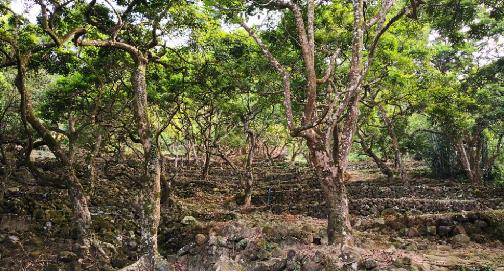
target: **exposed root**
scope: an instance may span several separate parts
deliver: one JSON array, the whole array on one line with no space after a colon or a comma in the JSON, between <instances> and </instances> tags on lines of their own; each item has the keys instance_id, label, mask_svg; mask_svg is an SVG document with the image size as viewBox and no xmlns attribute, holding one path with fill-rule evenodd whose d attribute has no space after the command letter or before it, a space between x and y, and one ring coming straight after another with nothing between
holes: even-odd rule
<instances>
[{"instance_id":1,"label":"exposed root","mask_svg":"<svg viewBox=\"0 0 504 272\"><path fill-rule=\"evenodd\" d=\"M123 271L158 271L162 271L173 270L171 266L167 260L158 253L156 253L153 257L148 255L144 255L140 257L138 261L132 264L121 269Z\"/></svg>"}]
</instances>

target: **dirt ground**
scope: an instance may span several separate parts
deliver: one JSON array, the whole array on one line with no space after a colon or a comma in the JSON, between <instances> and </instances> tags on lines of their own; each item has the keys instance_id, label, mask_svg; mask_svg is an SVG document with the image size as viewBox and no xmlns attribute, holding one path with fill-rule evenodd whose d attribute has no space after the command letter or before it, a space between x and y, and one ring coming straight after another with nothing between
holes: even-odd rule
<instances>
[{"instance_id":1,"label":"dirt ground","mask_svg":"<svg viewBox=\"0 0 504 272\"><path fill-rule=\"evenodd\" d=\"M175 176L173 168L167 167L168 176L172 179L173 192L170 201L163 205L159 238L160 250L176 270L328 270L351 269L374 270L504 270L504 188L491 185L476 186L458 181L429 179L421 173L425 172L421 163L410 162L408 184L384 179L370 162L352 163L348 187L355 239L355 247L341 249L326 245L324 202L314 173L304 166L262 162L255 165L256 183L252 209L240 208L241 190L241 174L224 166L214 165L207 180L201 180L198 168L194 166L181 166ZM92 189L88 182L88 171L84 164L79 170L79 176L89 191L94 231L99 239L104 242L107 256L90 263L79 260L75 253L77 248L66 190L38 186L34 179L26 169L19 169L7 182L5 199L1 209L0 236L0 270L65 270L118 269L132 263L138 258L139 232L135 183L138 179L138 161L119 163L103 160L100 164L98 183ZM47 171L58 171L57 165L48 158L38 163Z\"/></svg>"}]
</instances>

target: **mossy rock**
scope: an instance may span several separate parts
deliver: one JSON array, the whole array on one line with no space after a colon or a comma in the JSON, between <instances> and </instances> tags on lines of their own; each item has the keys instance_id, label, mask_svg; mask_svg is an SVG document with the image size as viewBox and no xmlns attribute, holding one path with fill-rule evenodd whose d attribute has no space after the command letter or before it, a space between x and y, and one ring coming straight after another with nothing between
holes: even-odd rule
<instances>
[{"instance_id":1,"label":"mossy rock","mask_svg":"<svg viewBox=\"0 0 504 272\"><path fill-rule=\"evenodd\" d=\"M490 230L490 234L494 236L496 238L502 241L504 241L504 210L496 210L494 211L490 211L486 212L481 215L481 218L486 221L489 225L488 229Z\"/></svg>"}]
</instances>

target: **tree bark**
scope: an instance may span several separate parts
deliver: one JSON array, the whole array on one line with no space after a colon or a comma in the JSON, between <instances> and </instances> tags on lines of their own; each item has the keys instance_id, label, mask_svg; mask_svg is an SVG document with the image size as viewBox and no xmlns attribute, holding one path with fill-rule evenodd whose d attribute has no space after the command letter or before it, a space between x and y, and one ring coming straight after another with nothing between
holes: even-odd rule
<instances>
[{"instance_id":1,"label":"tree bark","mask_svg":"<svg viewBox=\"0 0 504 272\"><path fill-rule=\"evenodd\" d=\"M394 130L394 125L392 121L387 115L385 110L383 106L380 104L378 104L379 115L384 122L386 126L388 134L391 139L392 146L394 151L395 165L395 166L399 173L400 178L403 183L406 182L406 175L402 159L402 155L400 150L399 143L398 139Z\"/></svg>"},{"instance_id":2,"label":"tree bark","mask_svg":"<svg viewBox=\"0 0 504 272\"><path fill-rule=\"evenodd\" d=\"M320 182L326 203L328 214L328 221L327 232L329 245L349 246L353 245L352 230L348 206L348 199L344 180L343 173L338 171L331 158L331 154L328 153L324 143L319 139L308 139L309 158L316 171L318 178Z\"/></svg>"},{"instance_id":3,"label":"tree bark","mask_svg":"<svg viewBox=\"0 0 504 272\"><path fill-rule=\"evenodd\" d=\"M244 207L250 207L251 205L252 191L254 180L253 170L252 166L254 158L255 149L256 143L256 135L249 126L249 121L243 121L244 125L244 129L248 136L248 140L249 146L247 155L247 159L245 169L246 180L245 181L245 190Z\"/></svg>"},{"instance_id":4,"label":"tree bark","mask_svg":"<svg viewBox=\"0 0 504 272\"><path fill-rule=\"evenodd\" d=\"M97 159L100 153L102 141L102 135L99 131L97 134L96 132L96 140L94 144L93 149L90 155L89 161L90 173L90 183L91 191L93 192L98 179L97 166Z\"/></svg>"},{"instance_id":5,"label":"tree bark","mask_svg":"<svg viewBox=\"0 0 504 272\"><path fill-rule=\"evenodd\" d=\"M393 172L388 165L381 160L373 151L371 146L366 143L366 141L363 136L359 133L358 134L359 138L362 149L369 157L371 157L378 167L382 173L386 175L389 180L392 180L394 173Z\"/></svg>"},{"instance_id":6,"label":"tree bark","mask_svg":"<svg viewBox=\"0 0 504 272\"><path fill-rule=\"evenodd\" d=\"M480 183L482 179L481 180L481 176L477 173L481 173L474 170L475 165L471 164L471 159L462 140L460 139L455 142L455 149L456 149L459 160L467 176L471 182L476 183Z\"/></svg>"},{"instance_id":7,"label":"tree bark","mask_svg":"<svg viewBox=\"0 0 504 272\"><path fill-rule=\"evenodd\" d=\"M151 126L148 115L148 107L146 83L146 77L145 79L147 61L137 55L136 64L131 79L134 92L134 111L137 123L137 129L143 149L144 162L142 176L141 200L143 201L141 205L141 240L142 256L137 263L127 268L128 269L155 270L165 266L165 262L159 254L157 238L158 228L160 221L160 201L161 193L160 178L161 174L158 144L154 140Z\"/></svg>"},{"instance_id":8,"label":"tree bark","mask_svg":"<svg viewBox=\"0 0 504 272\"><path fill-rule=\"evenodd\" d=\"M22 116L40 136L62 165L65 171L66 179L66 186L69 192L70 200L72 204L74 218L77 223L78 237L79 241L84 247L83 255L87 255L92 241L91 218L87 201L82 185L76 175L72 162L61 146L59 142L52 136L50 132L40 121L34 114L32 105L31 92L27 89L25 80L26 76L26 67L30 58L23 56L18 56L17 62L18 70L16 78L16 86L20 94L22 102L20 111Z\"/></svg>"}]
</instances>

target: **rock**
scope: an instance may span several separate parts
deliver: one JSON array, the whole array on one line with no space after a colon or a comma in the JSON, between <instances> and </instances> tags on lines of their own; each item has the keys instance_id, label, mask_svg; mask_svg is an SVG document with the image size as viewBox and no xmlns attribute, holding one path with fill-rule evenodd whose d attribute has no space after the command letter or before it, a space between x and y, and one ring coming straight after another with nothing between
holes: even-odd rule
<instances>
[{"instance_id":1,"label":"rock","mask_svg":"<svg viewBox=\"0 0 504 272\"><path fill-rule=\"evenodd\" d=\"M113 258L112 260L111 258L110 264L115 268L123 268L128 264L128 260L127 259L119 258Z\"/></svg>"},{"instance_id":2,"label":"rock","mask_svg":"<svg viewBox=\"0 0 504 272\"><path fill-rule=\"evenodd\" d=\"M205 235L198 233L200 234L196 234L195 239L197 245L199 246L203 246L205 243L207 239Z\"/></svg>"},{"instance_id":3,"label":"rock","mask_svg":"<svg viewBox=\"0 0 504 272\"><path fill-rule=\"evenodd\" d=\"M360 267L361 267L366 270L372 270L378 266L378 262L376 260L372 259L365 259L365 260L361 262Z\"/></svg>"},{"instance_id":4,"label":"rock","mask_svg":"<svg viewBox=\"0 0 504 272\"><path fill-rule=\"evenodd\" d=\"M467 234L466 230L465 229L462 225L458 225L454 227L452 232L453 232L454 235L463 234Z\"/></svg>"},{"instance_id":5,"label":"rock","mask_svg":"<svg viewBox=\"0 0 504 272\"><path fill-rule=\"evenodd\" d=\"M185 216L181 221L182 224L187 225L196 225L198 221L192 216Z\"/></svg>"},{"instance_id":6,"label":"rock","mask_svg":"<svg viewBox=\"0 0 504 272\"><path fill-rule=\"evenodd\" d=\"M410 238L412 238L420 236L420 234L416 227L410 227L412 228L408 228L408 230L406 232L406 236Z\"/></svg>"},{"instance_id":7,"label":"rock","mask_svg":"<svg viewBox=\"0 0 504 272\"><path fill-rule=\"evenodd\" d=\"M19 237L18 237L14 235L10 235L7 237L9 242L14 243L19 243L20 241Z\"/></svg>"},{"instance_id":8,"label":"rock","mask_svg":"<svg viewBox=\"0 0 504 272\"><path fill-rule=\"evenodd\" d=\"M442 225L437 227L437 231L438 235L445 237L450 236L450 235L452 231L453 227L449 226L446 226Z\"/></svg>"},{"instance_id":9,"label":"rock","mask_svg":"<svg viewBox=\"0 0 504 272\"><path fill-rule=\"evenodd\" d=\"M313 244L317 245L321 245L322 243L322 238L320 237L313 237Z\"/></svg>"},{"instance_id":10,"label":"rock","mask_svg":"<svg viewBox=\"0 0 504 272\"><path fill-rule=\"evenodd\" d=\"M186 245L179 249L179 251L177 253L178 256L182 256L190 252L190 251L195 245L195 243L191 243L187 245Z\"/></svg>"},{"instance_id":11,"label":"rock","mask_svg":"<svg viewBox=\"0 0 504 272\"><path fill-rule=\"evenodd\" d=\"M427 234L433 236L435 236L437 233L436 226L427 226L426 231Z\"/></svg>"},{"instance_id":12,"label":"rock","mask_svg":"<svg viewBox=\"0 0 504 272\"><path fill-rule=\"evenodd\" d=\"M406 257L401 257L394 260L394 265L397 267L402 267L400 268L409 267L411 265L412 261L410 257L404 256Z\"/></svg>"},{"instance_id":13,"label":"rock","mask_svg":"<svg viewBox=\"0 0 504 272\"><path fill-rule=\"evenodd\" d=\"M408 244L405 248L406 250L411 251L417 251L418 249L418 247L416 243L412 243Z\"/></svg>"},{"instance_id":14,"label":"rock","mask_svg":"<svg viewBox=\"0 0 504 272\"><path fill-rule=\"evenodd\" d=\"M132 241L129 241L127 245L128 245L129 249L134 251L135 250L138 248L138 245L136 241L134 240L130 240Z\"/></svg>"},{"instance_id":15,"label":"rock","mask_svg":"<svg viewBox=\"0 0 504 272\"><path fill-rule=\"evenodd\" d=\"M486 228L487 226L488 228L488 223L486 221L480 220L475 220L474 223L474 225L482 229Z\"/></svg>"},{"instance_id":16,"label":"rock","mask_svg":"<svg viewBox=\"0 0 504 272\"><path fill-rule=\"evenodd\" d=\"M316 231L316 229L310 224L304 224L301 230L304 232L311 233L315 233Z\"/></svg>"},{"instance_id":17,"label":"rock","mask_svg":"<svg viewBox=\"0 0 504 272\"><path fill-rule=\"evenodd\" d=\"M8 187L6 190L7 193L18 193L20 190L20 188L18 187Z\"/></svg>"},{"instance_id":18,"label":"rock","mask_svg":"<svg viewBox=\"0 0 504 272\"><path fill-rule=\"evenodd\" d=\"M472 236L471 234L471 239L478 243L485 243L487 240L486 236L481 234L473 234Z\"/></svg>"},{"instance_id":19,"label":"rock","mask_svg":"<svg viewBox=\"0 0 504 272\"><path fill-rule=\"evenodd\" d=\"M30 253L30 257L35 258L40 257L38 256L42 255L42 251L40 250L35 250L31 252Z\"/></svg>"},{"instance_id":20,"label":"rock","mask_svg":"<svg viewBox=\"0 0 504 272\"><path fill-rule=\"evenodd\" d=\"M305 271L320 271L324 268L322 264L309 260L308 261L302 264L301 269Z\"/></svg>"},{"instance_id":21,"label":"rock","mask_svg":"<svg viewBox=\"0 0 504 272\"><path fill-rule=\"evenodd\" d=\"M451 240L453 246L458 247L466 246L470 241L470 237L465 234L457 234L459 235L455 235Z\"/></svg>"},{"instance_id":22,"label":"rock","mask_svg":"<svg viewBox=\"0 0 504 272\"><path fill-rule=\"evenodd\" d=\"M58 255L58 260L62 262L68 263L76 261L78 258L76 254L72 252L68 251L61 251Z\"/></svg>"},{"instance_id":23,"label":"rock","mask_svg":"<svg viewBox=\"0 0 504 272\"><path fill-rule=\"evenodd\" d=\"M248 243L248 240L247 239L243 239L239 241L236 244L236 248L240 250L242 250L246 248Z\"/></svg>"}]
</instances>

